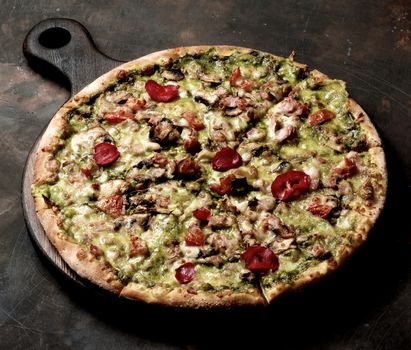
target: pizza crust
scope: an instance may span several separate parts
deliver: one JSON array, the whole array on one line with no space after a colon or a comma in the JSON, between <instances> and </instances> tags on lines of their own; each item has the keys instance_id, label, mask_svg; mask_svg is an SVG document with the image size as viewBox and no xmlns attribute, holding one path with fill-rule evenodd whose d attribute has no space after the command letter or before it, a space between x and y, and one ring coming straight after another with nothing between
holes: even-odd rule
<instances>
[{"instance_id":1,"label":"pizza crust","mask_svg":"<svg viewBox=\"0 0 411 350\"><path fill-rule=\"evenodd\" d=\"M159 286L148 288L136 283L129 283L122 291L119 295L124 297L139 300L151 304L157 304L177 307L196 308L212 308L219 307L242 306L255 306L264 304L264 300L257 289L246 293L233 292L229 291L216 292L198 291L194 294L187 289L180 287L169 290Z\"/></svg>"},{"instance_id":2,"label":"pizza crust","mask_svg":"<svg viewBox=\"0 0 411 350\"><path fill-rule=\"evenodd\" d=\"M64 234L59 227L59 219L44 198L35 197L35 205L37 214L47 236L62 257L75 272L99 286L123 297L142 301L146 303L195 308L206 308L236 306L253 306L268 303L285 292L298 289L307 284L320 279L340 266L366 238L381 212L385 202L387 171L381 140L373 124L365 112L354 100L349 99L349 108L355 118L362 126L366 133L373 161L384 179L379 196L372 205L363 207L363 213L366 218L355 235L354 244L350 247L342 247L337 260L332 259L324 261L314 267L308 269L293 283L288 285L281 283L270 289L261 288L262 294L258 289L245 293L197 291L196 295L181 287L169 290L159 286L151 288L132 282L125 286L119 281L112 269L76 244L64 238ZM215 48L218 54L228 56L235 51L249 52L253 49L231 46L192 46L170 49L156 52L121 65L100 77L80 91L61 108L52 119L38 144L34 169L34 184L41 184L53 181L56 171L56 161L53 156L58 149L67 127L67 123L64 117L67 112L105 90L125 72L156 64L164 64L171 60L185 55L205 52L211 48ZM326 80L328 76L315 70L310 73L319 81ZM296 63L301 69L306 69L307 65ZM280 57L270 54L274 57Z\"/></svg>"}]
</instances>

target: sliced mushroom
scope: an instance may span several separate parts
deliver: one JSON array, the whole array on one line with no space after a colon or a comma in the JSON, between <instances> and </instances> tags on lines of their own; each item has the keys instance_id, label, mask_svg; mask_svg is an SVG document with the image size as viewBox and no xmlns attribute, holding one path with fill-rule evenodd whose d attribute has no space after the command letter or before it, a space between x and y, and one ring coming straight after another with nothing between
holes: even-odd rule
<instances>
[{"instance_id":1,"label":"sliced mushroom","mask_svg":"<svg viewBox=\"0 0 411 350\"><path fill-rule=\"evenodd\" d=\"M169 69L171 70L166 70L162 72L161 76L166 79L168 80L177 81L184 79L184 75L180 70L176 69Z\"/></svg>"}]
</instances>

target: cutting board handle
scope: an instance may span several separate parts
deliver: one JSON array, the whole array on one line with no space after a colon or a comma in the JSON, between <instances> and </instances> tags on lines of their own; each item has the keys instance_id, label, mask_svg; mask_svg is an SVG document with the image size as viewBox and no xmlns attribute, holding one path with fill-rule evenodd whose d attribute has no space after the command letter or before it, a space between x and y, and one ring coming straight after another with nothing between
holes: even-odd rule
<instances>
[{"instance_id":1,"label":"cutting board handle","mask_svg":"<svg viewBox=\"0 0 411 350\"><path fill-rule=\"evenodd\" d=\"M71 19L61 18L45 19L33 27L27 35L23 44L23 51L30 65L42 74L52 79L57 80L70 88L72 96L91 82L104 73L119 65L122 61L116 60L109 57L98 50L88 30L80 23Z\"/></svg>"}]
</instances>

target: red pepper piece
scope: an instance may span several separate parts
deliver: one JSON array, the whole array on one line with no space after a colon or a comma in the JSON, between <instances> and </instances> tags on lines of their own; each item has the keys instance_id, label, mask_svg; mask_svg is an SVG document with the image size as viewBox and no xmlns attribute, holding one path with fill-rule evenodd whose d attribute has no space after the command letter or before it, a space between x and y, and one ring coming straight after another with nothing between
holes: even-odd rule
<instances>
[{"instance_id":1,"label":"red pepper piece","mask_svg":"<svg viewBox=\"0 0 411 350\"><path fill-rule=\"evenodd\" d=\"M277 257L273 251L269 248L263 246L255 245L247 248L245 252L241 254L241 258L245 261L246 268L253 272L261 273L265 273L269 271L274 271L278 269L279 265L279 261Z\"/></svg>"},{"instance_id":2,"label":"red pepper piece","mask_svg":"<svg viewBox=\"0 0 411 350\"><path fill-rule=\"evenodd\" d=\"M192 281L194 277L195 273L194 264L190 262L187 262L176 269L175 277L179 283L184 284L186 284Z\"/></svg>"},{"instance_id":3,"label":"red pepper piece","mask_svg":"<svg viewBox=\"0 0 411 350\"><path fill-rule=\"evenodd\" d=\"M153 80L148 80L145 85L145 88L147 92L151 98L152 99L157 102L169 102L173 101L179 97L178 88L177 86L173 85L164 85L164 86L159 84Z\"/></svg>"},{"instance_id":4,"label":"red pepper piece","mask_svg":"<svg viewBox=\"0 0 411 350\"><path fill-rule=\"evenodd\" d=\"M241 156L238 152L231 148L227 147L224 148L217 152L212 161L212 168L217 171L223 172L228 170L231 169L240 167L242 164L242 160Z\"/></svg>"},{"instance_id":5,"label":"red pepper piece","mask_svg":"<svg viewBox=\"0 0 411 350\"><path fill-rule=\"evenodd\" d=\"M289 170L289 171L276 177L271 186L271 190L274 197L282 201L290 201L296 199L309 190L311 182L310 176L301 171L295 170Z\"/></svg>"},{"instance_id":6,"label":"red pepper piece","mask_svg":"<svg viewBox=\"0 0 411 350\"><path fill-rule=\"evenodd\" d=\"M105 142L101 142L103 143L97 144L94 148L94 156L93 154L94 159L97 164L97 165L102 166L108 165L116 161L120 155L120 154L116 146L110 143Z\"/></svg>"}]
</instances>

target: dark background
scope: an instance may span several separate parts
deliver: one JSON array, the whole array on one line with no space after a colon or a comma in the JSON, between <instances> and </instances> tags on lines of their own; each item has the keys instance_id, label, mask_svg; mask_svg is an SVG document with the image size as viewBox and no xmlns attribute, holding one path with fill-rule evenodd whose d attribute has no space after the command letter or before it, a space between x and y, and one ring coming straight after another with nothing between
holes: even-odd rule
<instances>
[{"instance_id":1,"label":"dark background","mask_svg":"<svg viewBox=\"0 0 411 350\"><path fill-rule=\"evenodd\" d=\"M105 1L21 0L2 2L0 10L0 332L0 349L123 349L131 348L154 349L269 348L280 349L411 349L411 205L411 135L411 1L326 1L132 1ZM385 144L390 181L386 209L367 242L345 267L319 284L299 293L281 298L269 308L229 311L180 311L126 302L74 284L51 265L34 246L26 229L21 208L21 180L24 164L31 146L40 132L54 113L70 94L61 84L44 78L30 68L22 52L22 43L27 32L40 20L53 17L70 17L87 26L99 49L115 59L129 60L157 50L184 45L211 44L231 44L269 51L278 55L287 55L294 49L297 53L297 60L347 82L351 95L362 105L376 125Z\"/></svg>"}]
</instances>

